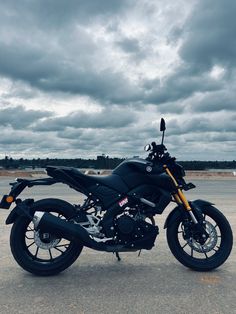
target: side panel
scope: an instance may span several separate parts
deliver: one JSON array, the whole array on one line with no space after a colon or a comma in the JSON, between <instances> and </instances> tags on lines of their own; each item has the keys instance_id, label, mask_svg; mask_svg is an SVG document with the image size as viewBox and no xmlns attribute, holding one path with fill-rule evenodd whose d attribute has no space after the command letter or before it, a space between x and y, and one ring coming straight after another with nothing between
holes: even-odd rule
<instances>
[{"instance_id":1,"label":"side panel","mask_svg":"<svg viewBox=\"0 0 236 314\"><path fill-rule=\"evenodd\" d=\"M128 195L132 196L136 196L138 198L147 198L148 200L153 202L158 201L159 198L161 194L160 191L157 186L145 184L142 184L130 190L128 194Z\"/></svg>"},{"instance_id":2,"label":"side panel","mask_svg":"<svg viewBox=\"0 0 236 314\"><path fill-rule=\"evenodd\" d=\"M96 184L96 185L105 186L109 188L117 191L120 193L124 193L128 192L128 188L120 176L113 174L106 176L91 176L91 180L93 180L93 184L97 183Z\"/></svg>"},{"instance_id":3,"label":"side panel","mask_svg":"<svg viewBox=\"0 0 236 314\"><path fill-rule=\"evenodd\" d=\"M140 185L153 185L157 187L157 188L161 188L170 192L175 191L175 187L171 179L167 174L163 173L157 175L155 174L147 174L137 173L133 172L122 177L123 180L127 185L130 189L133 189Z\"/></svg>"},{"instance_id":4,"label":"side panel","mask_svg":"<svg viewBox=\"0 0 236 314\"><path fill-rule=\"evenodd\" d=\"M92 194L94 200L94 198L100 200L105 210L107 210L110 206L116 202L121 198L121 194L120 194L116 191L112 189L102 185L94 185L90 187L89 190Z\"/></svg>"},{"instance_id":5,"label":"side panel","mask_svg":"<svg viewBox=\"0 0 236 314\"><path fill-rule=\"evenodd\" d=\"M155 215L156 214L162 214L162 213L171 201L171 193L154 185L141 185L132 190L127 194L133 197L135 197L139 199L144 198L145 200L155 204L155 206L152 206L148 209L152 209L152 213Z\"/></svg>"}]
</instances>

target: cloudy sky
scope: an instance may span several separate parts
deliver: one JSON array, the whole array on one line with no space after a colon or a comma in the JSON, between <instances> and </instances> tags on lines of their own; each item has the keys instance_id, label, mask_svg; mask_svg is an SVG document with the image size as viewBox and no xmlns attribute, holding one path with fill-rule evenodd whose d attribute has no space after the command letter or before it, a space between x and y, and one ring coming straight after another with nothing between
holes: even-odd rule
<instances>
[{"instance_id":1,"label":"cloudy sky","mask_svg":"<svg viewBox=\"0 0 236 314\"><path fill-rule=\"evenodd\" d=\"M0 1L0 159L6 154L16 158L51 157L81 158L94 157L103 153L113 156L127 157L135 155L143 156L143 146L153 140L160 141L159 121L162 116L167 121L166 142L170 153L182 160L231 160L236 158L236 1L232 0L99 0L20 0Z\"/></svg>"}]
</instances>

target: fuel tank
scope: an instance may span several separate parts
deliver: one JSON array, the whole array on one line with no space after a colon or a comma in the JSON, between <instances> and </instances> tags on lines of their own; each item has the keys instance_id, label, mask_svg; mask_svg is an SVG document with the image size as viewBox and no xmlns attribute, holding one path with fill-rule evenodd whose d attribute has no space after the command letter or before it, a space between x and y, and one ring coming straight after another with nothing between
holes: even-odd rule
<instances>
[{"instance_id":1,"label":"fuel tank","mask_svg":"<svg viewBox=\"0 0 236 314\"><path fill-rule=\"evenodd\" d=\"M128 173L126 172L137 172L145 174L147 174L151 172L154 173L161 173L162 169L161 168L156 166L154 167L153 163L144 159L138 158L130 158L125 160L120 164L113 170L113 174L116 174L122 177Z\"/></svg>"},{"instance_id":2,"label":"fuel tank","mask_svg":"<svg viewBox=\"0 0 236 314\"><path fill-rule=\"evenodd\" d=\"M120 176L127 186L131 189L133 189L138 186L146 184L149 185L154 185L169 191L171 191L175 188L173 183L170 177L165 173L162 165L158 164L154 165L151 161L139 158L131 158L124 161L113 170L113 174Z\"/></svg>"}]
</instances>

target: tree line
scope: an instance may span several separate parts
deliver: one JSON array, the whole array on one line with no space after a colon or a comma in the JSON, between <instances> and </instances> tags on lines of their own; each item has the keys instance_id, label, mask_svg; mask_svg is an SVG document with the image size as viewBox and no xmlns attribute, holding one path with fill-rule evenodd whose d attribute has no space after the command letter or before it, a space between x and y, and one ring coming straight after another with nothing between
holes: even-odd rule
<instances>
[{"instance_id":1,"label":"tree line","mask_svg":"<svg viewBox=\"0 0 236 314\"><path fill-rule=\"evenodd\" d=\"M49 165L56 166L65 166L79 168L84 168L107 169L113 169L123 161L126 159L122 158L112 158L108 156L103 155L98 157L95 159L84 159L80 158L70 159L46 158L44 159L40 158L26 159L22 158L18 159L14 159L10 157L6 156L4 159L0 159L0 167L6 169L19 169L30 168L34 169L39 168L44 168ZM177 161L187 170L196 170L219 169L236 169L236 161L234 160L232 161Z\"/></svg>"},{"instance_id":2,"label":"tree line","mask_svg":"<svg viewBox=\"0 0 236 314\"><path fill-rule=\"evenodd\" d=\"M49 165L54 166L65 166L79 168L84 168L107 169L113 169L120 163L125 159L119 158L111 158L108 156L103 155L98 157L95 159L86 159L78 158L70 159L46 158L44 159L40 158L26 159L22 158L18 159L14 159L11 157L6 156L4 159L0 159L0 167L7 169L19 169L30 168L34 169L39 168L44 168Z\"/></svg>"}]
</instances>

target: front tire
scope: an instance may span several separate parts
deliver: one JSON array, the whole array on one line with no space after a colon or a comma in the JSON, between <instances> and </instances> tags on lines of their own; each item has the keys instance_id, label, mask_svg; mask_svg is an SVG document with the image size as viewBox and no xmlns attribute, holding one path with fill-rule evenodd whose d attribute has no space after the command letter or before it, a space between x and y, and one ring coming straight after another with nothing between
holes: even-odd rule
<instances>
[{"instance_id":1,"label":"front tire","mask_svg":"<svg viewBox=\"0 0 236 314\"><path fill-rule=\"evenodd\" d=\"M197 271L209 271L218 267L226 261L232 249L233 239L232 231L228 221L220 211L214 207L209 205L201 208L203 217L203 221L205 228L209 235L209 237L206 242L202 245L196 239L188 229L186 232L186 224L192 225L184 219L182 215L176 215L175 219L167 228L167 239L169 247L172 253L180 263L187 267Z\"/></svg>"},{"instance_id":2,"label":"front tire","mask_svg":"<svg viewBox=\"0 0 236 314\"><path fill-rule=\"evenodd\" d=\"M82 244L77 241L70 241L63 239L59 239L49 232L51 231L40 233L40 230L35 232L33 223L30 218L21 215L15 222L11 230L10 241L11 250L15 260L23 269L36 275L44 276L48 276L57 274L64 270L73 264L80 254L83 248ZM69 219L74 213L73 206L66 202L58 199L44 199L34 203L32 211L39 211L52 213L63 219Z\"/></svg>"}]
</instances>

